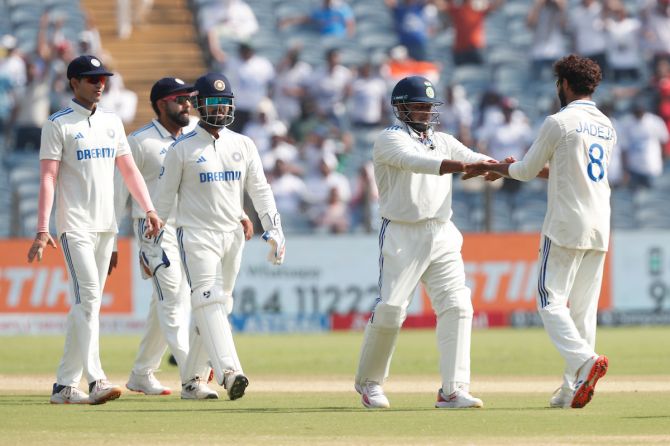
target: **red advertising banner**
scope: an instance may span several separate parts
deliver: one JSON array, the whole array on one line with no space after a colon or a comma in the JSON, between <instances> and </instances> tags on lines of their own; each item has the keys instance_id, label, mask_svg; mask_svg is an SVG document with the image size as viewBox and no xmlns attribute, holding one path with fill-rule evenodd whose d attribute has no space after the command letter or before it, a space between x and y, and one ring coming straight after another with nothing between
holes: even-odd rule
<instances>
[{"instance_id":1,"label":"red advertising banner","mask_svg":"<svg viewBox=\"0 0 670 446\"><path fill-rule=\"evenodd\" d=\"M27 253L32 240L23 239L19 240L0 240L0 313L11 314L63 314L69 311L70 304L68 275L61 247L57 242L58 249L47 248L41 262L27 263ZM132 290L131 269L129 260L130 240L119 240L119 266L106 282L102 303L102 312L109 314L131 314L133 310L131 295Z\"/></svg>"}]
</instances>

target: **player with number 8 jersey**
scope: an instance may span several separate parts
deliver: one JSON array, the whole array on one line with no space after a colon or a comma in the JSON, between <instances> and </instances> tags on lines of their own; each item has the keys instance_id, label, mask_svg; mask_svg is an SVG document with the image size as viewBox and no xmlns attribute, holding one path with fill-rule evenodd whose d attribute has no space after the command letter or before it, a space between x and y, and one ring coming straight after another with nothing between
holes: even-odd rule
<instances>
[{"instance_id":1,"label":"player with number 8 jersey","mask_svg":"<svg viewBox=\"0 0 670 446\"><path fill-rule=\"evenodd\" d=\"M537 307L550 338L566 362L563 384L555 393L550 402L551 407L582 407L590 401L597 381L607 371L608 359L595 353L595 342L597 310L610 231L610 188L608 183L607 168L616 137L612 123L596 106L591 97L602 77L600 67L590 59L572 55L560 59L554 66L557 92L563 108L557 113L546 118L534 143L521 161L488 165L480 163L467 166L465 178L490 171L524 181L546 174L545 164L549 163L548 206L543 226L539 257Z\"/></svg>"}]
</instances>

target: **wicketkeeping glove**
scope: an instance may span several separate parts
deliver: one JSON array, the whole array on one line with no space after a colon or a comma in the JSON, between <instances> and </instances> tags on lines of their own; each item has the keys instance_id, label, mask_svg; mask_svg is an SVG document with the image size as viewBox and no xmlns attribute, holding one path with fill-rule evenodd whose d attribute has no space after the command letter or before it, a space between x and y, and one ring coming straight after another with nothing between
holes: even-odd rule
<instances>
[{"instance_id":1,"label":"wicketkeeping glove","mask_svg":"<svg viewBox=\"0 0 670 446\"><path fill-rule=\"evenodd\" d=\"M275 265L280 265L283 263L285 255L285 238L281 226L280 214L276 213L274 215L266 214L261 218L261 222L265 231L261 237L271 245L271 249L267 257L268 261Z\"/></svg>"},{"instance_id":2,"label":"wicketkeeping glove","mask_svg":"<svg viewBox=\"0 0 670 446\"><path fill-rule=\"evenodd\" d=\"M157 270L161 267L169 268L170 264L169 259L160 245L164 231L162 228L157 236L153 238L146 237L143 233L140 243L139 259L143 278L147 279L154 276Z\"/></svg>"}]
</instances>

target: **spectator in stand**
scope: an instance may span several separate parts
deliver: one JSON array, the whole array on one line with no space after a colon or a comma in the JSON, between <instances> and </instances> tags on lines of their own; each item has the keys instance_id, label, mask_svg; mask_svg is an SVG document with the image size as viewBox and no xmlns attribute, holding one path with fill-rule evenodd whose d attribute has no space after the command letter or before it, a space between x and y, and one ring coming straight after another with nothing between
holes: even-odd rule
<instances>
[{"instance_id":1,"label":"spectator in stand","mask_svg":"<svg viewBox=\"0 0 670 446\"><path fill-rule=\"evenodd\" d=\"M350 205L351 213L351 227L354 231L360 228L366 233L371 233L377 229L378 213L378 204L379 196L377 186L374 178L373 163L369 160L359 168L358 174L353 183L353 188L352 197Z\"/></svg>"},{"instance_id":2,"label":"spectator in stand","mask_svg":"<svg viewBox=\"0 0 670 446\"><path fill-rule=\"evenodd\" d=\"M644 188L652 188L654 179L662 174L663 166L662 146L669 141L668 131L665 124L661 118L650 112L646 106L641 100L637 100L633 106L632 112L623 118L621 124L620 144L622 149L624 167L629 175L629 185L634 191Z\"/></svg>"},{"instance_id":3,"label":"spectator in stand","mask_svg":"<svg viewBox=\"0 0 670 446\"><path fill-rule=\"evenodd\" d=\"M352 10L346 2L339 0L323 0L322 6L313 10L310 15L306 15L281 19L278 23L279 29L298 24L304 24L308 23L314 25L322 37L353 37L355 33L355 18Z\"/></svg>"},{"instance_id":4,"label":"spectator in stand","mask_svg":"<svg viewBox=\"0 0 670 446\"><path fill-rule=\"evenodd\" d=\"M510 98L504 98L500 101L503 121L497 124L493 124L484 130L480 136L479 143L480 152L485 154L496 160L502 160L512 157L516 160L521 160L533 141L532 131L526 119L521 118L517 115L516 119L512 119L515 112L519 113L516 101ZM513 210L516 206L516 196L523 184L519 181L511 178L505 178L500 189L507 197L507 203Z\"/></svg>"},{"instance_id":5,"label":"spectator in stand","mask_svg":"<svg viewBox=\"0 0 670 446\"><path fill-rule=\"evenodd\" d=\"M274 195L278 212L282 214L282 225L285 232L296 230L303 228L307 225L307 219L303 214L303 198L307 193L305 184L302 179L292 173L290 164L281 158L277 158L272 171L270 185Z\"/></svg>"},{"instance_id":6,"label":"spectator in stand","mask_svg":"<svg viewBox=\"0 0 670 446\"><path fill-rule=\"evenodd\" d=\"M532 63L532 79L543 79L551 75L554 61L566 54L566 42L565 33L567 24L566 9L566 0L535 0L528 14L526 22L528 27L533 31L533 37L530 54Z\"/></svg>"},{"instance_id":7,"label":"spectator in stand","mask_svg":"<svg viewBox=\"0 0 670 446\"><path fill-rule=\"evenodd\" d=\"M235 119L228 129L240 133L257 109L261 101L269 95L269 85L274 78L275 72L272 63L266 58L256 54L251 44L243 41L239 46L238 54L239 58L231 61L225 65L225 72L235 92Z\"/></svg>"},{"instance_id":8,"label":"spectator in stand","mask_svg":"<svg viewBox=\"0 0 670 446\"><path fill-rule=\"evenodd\" d=\"M221 49L221 40L225 40L237 42L249 42L259 28L258 22L252 8L242 0L219 0L212 3L205 4L198 15L202 18L200 25L206 37L209 52L212 58L212 62L220 66L226 63L227 54Z\"/></svg>"},{"instance_id":9,"label":"spectator in stand","mask_svg":"<svg viewBox=\"0 0 670 446\"><path fill-rule=\"evenodd\" d=\"M304 177L309 178L315 176L320 177L321 165L325 156L331 157L335 157L335 165L333 169L337 168L337 155L343 153L344 149L338 146L339 143L337 130L331 127L320 125L312 130L308 135L304 144L299 147L299 165Z\"/></svg>"},{"instance_id":10,"label":"spectator in stand","mask_svg":"<svg viewBox=\"0 0 670 446\"><path fill-rule=\"evenodd\" d=\"M350 201L351 195L351 191L349 180L342 174L336 171L338 164L337 158L331 153L323 153L319 163L318 172L314 175L307 177L305 181L307 193L304 198L307 204L307 215L313 223L317 223L325 213L331 201L331 189L337 188L338 192L337 196L338 200L346 204Z\"/></svg>"},{"instance_id":11,"label":"spectator in stand","mask_svg":"<svg viewBox=\"0 0 670 446\"><path fill-rule=\"evenodd\" d=\"M297 148L286 140L287 134L285 128L277 126L272 129L270 148L269 151L261 156L261 159L264 170L269 177L271 177L276 166L276 162L280 159L283 163L285 168L291 173L295 175L302 175L302 170L299 165L299 152Z\"/></svg>"},{"instance_id":12,"label":"spectator in stand","mask_svg":"<svg viewBox=\"0 0 670 446\"><path fill-rule=\"evenodd\" d=\"M307 95L302 98L300 104L300 115L292 121L288 131L289 139L297 145L302 146L308 138L308 135L318 127L327 127L330 125L325 116L321 115L317 106L316 101L313 97Z\"/></svg>"},{"instance_id":13,"label":"spectator in stand","mask_svg":"<svg viewBox=\"0 0 670 446\"><path fill-rule=\"evenodd\" d=\"M305 93L306 86L312 74L312 69L311 65L304 61L300 60L300 46L294 46L288 50L284 57L278 64L276 76L273 83L273 101L277 110L278 117L284 124L288 125L300 115L300 102Z\"/></svg>"},{"instance_id":14,"label":"spectator in stand","mask_svg":"<svg viewBox=\"0 0 670 446\"><path fill-rule=\"evenodd\" d=\"M471 129L473 122L473 113L472 104L468 101L464 87L457 84L455 85L449 85L445 87L445 102L441 108L440 115L440 128L445 132L450 134L460 141L466 146L472 147L472 140Z\"/></svg>"},{"instance_id":15,"label":"spectator in stand","mask_svg":"<svg viewBox=\"0 0 670 446\"><path fill-rule=\"evenodd\" d=\"M342 201L338 187L331 187L328 194L327 203L322 213L316 219L314 223L317 232L326 232L332 234L342 234L348 232L350 224L347 204Z\"/></svg>"},{"instance_id":16,"label":"spectator in stand","mask_svg":"<svg viewBox=\"0 0 670 446\"><path fill-rule=\"evenodd\" d=\"M275 132L286 133L286 128L284 124L276 119L276 111L272 102L269 98L263 98L259 104L258 108L249 122L245 126L242 133L252 139L256 145L259 153L262 156L270 150L271 146L271 140L272 136Z\"/></svg>"},{"instance_id":17,"label":"spectator in stand","mask_svg":"<svg viewBox=\"0 0 670 446\"><path fill-rule=\"evenodd\" d=\"M670 0L650 0L641 12L642 18L642 28L644 31L644 37L647 47L653 53L652 68L655 68L660 59L670 60Z\"/></svg>"},{"instance_id":18,"label":"spectator in stand","mask_svg":"<svg viewBox=\"0 0 670 446\"><path fill-rule=\"evenodd\" d=\"M670 132L670 60L660 60L656 66L655 75L651 83L652 89L654 92L654 97L656 100L655 108L656 112L663 120L669 132ZM665 144L664 155L665 159L670 159L670 142Z\"/></svg>"},{"instance_id":19,"label":"spectator in stand","mask_svg":"<svg viewBox=\"0 0 670 446\"><path fill-rule=\"evenodd\" d=\"M486 45L485 38L485 20L486 16L494 11L504 3L504 0L463 0L460 2L453 0L446 0L446 10L451 19L451 23L455 30L455 40L453 48L453 60L455 65L462 65L471 64L480 65L484 62L482 53Z\"/></svg>"},{"instance_id":20,"label":"spectator in stand","mask_svg":"<svg viewBox=\"0 0 670 446\"><path fill-rule=\"evenodd\" d=\"M400 44L406 47L411 58L415 60L422 61L429 60L428 51L429 38L433 33L437 14L437 10L430 0L385 0L387 7L391 10L394 21L394 25Z\"/></svg>"},{"instance_id":21,"label":"spectator in stand","mask_svg":"<svg viewBox=\"0 0 670 446\"><path fill-rule=\"evenodd\" d=\"M78 34L78 52L81 54L99 54L103 51L100 34L95 24L91 14L87 11L83 11L85 22L85 29Z\"/></svg>"},{"instance_id":22,"label":"spectator in stand","mask_svg":"<svg viewBox=\"0 0 670 446\"><path fill-rule=\"evenodd\" d=\"M387 107L385 107L387 95L387 90L385 81L379 75L372 63L368 61L360 65L355 79L352 84L349 105L349 116L354 127L365 128L377 127L382 125L386 117L385 111Z\"/></svg>"},{"instance_id":23,"label":"spectator in stand","mask_svg":"<svg viewBox=\"0 0 670 446\"><path fill-rule=\"evenodd\" d=\"M607 178L611 188L618 188L626 184L627 180L623 167L622 160L620 136L618 136L610 154L609 162L607 168ZM612 102L607 101L602 103L599 108L603 114L609 118L616 133L618 135L622 135L621 126L618 120L614 114L614 106Z\"/></svg>"},{"instance_id":24,"label":"spectator in stand","mask_svg":"<svg viewBox=\"0 0 670 446\"><path fill-rule=\"evenodd\" d=\"M641 24L637 18L630 17L624 4L618 0L614 0L607 5L608 9L605 24L607 47L607 59L614 81L619 82L626 80L635 81L639 80L640 52Z\"/></svg>"},{"instance_id":25,"label":"spectator in stand","mask_svg":"<svg viewBox=\"0 0 670 446\"><path fill-rule=\"evenodd\" d=\"M17 40L13 35L7 34L0 38L0 42L2 54L0 61L0 76L8 78L13 88L26 86L27 78L27 71L25 62L20 52L17 48Z\"/></svg>"},{"instance_id":26,"label":"spectator in stand","mask_svg":"<svg viewBox=\"0 0 670 446\"><path fill-rule=\"evenodd\" d=\"M407 48L401 45L392 48L389 52L389 58L382 66L380 71L382 75L386 80L389 88L395 85L399 80L412 75L420 75L435 83L439 82L440 74L440 68L436 63L428 61L419 61L409 58Z\"/></svg>"},{"instance_id":27,"label":"spectator in stand","mask_svg":"<svg viewBox=\"0 0 670 446\"><path fill-rule=\"evenodd\" d=\"M313 74L308 84L309 91L308 92L315 100L320 113L330 120L340 129L344 129L349 126L346 120L346 112L345 102L350 94L353 77L351 71L340 62L340 55L339 50L335 48L331 48L325 53L326 64L316 69Z\"/></svg>"},{"instance_id":28,"label":"spectator in stand","mask_svg":"<svg viewBox=\"0 0 670 446\"><path fill-rule=\"evenodd\" d=\"M9 127L15 129L15 139L14 144L17 149L39 151L41 139L41 128L50 116L50 84L45 67L39 67L34 60L28 60L27 65L27 82L25 86L18 89Z\"/></svg>"},{"instance_id":29,"label":"spectator in stand","mask_svg":"<svg viewBox=\"0 0 670 446\"><path fill-rule=\"evenodd\" d=\"M119 38L126 39L130 37L132 33L133 25L141 25L153 6L153 0L117 0L117 30Z\"/></svg>"},{"instance_id":30,"label":"spectator in stand","mask_svg":"<svg viewBox=\"0 0 670 446\"><path fill-rule=\"evenodd\" d=\"M598 63L604 73L608 72L608 63L606 55L607 43L604 20L603 6L600 0L581 0L580 4L570 9L569 22L569 28L574 40L574 49L577 54L591 59Z\"/></svg>"},{"instance_id":31,"label":"spectator in stand","mask_svg":"<svg viewBox=\"0 0 670 446\"><path fill-rule=\"evenodd\" d=\"M106 110L115 112L125 125L132 123L136 114L138 98L135 92L125 88L125 86L122 75L117 71L110 56L106 56L106 67L115 74L110 77L99 103L100 107Z\"/></svg>"}]
</instances>

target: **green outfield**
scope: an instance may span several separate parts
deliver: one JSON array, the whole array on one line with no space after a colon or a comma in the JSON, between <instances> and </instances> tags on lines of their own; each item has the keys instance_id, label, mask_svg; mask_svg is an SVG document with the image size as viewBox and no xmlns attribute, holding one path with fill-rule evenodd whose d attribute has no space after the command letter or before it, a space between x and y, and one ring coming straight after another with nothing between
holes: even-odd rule
<instances>
[{"instance_id":1,"label":"green outfield","mask_svg":"<svg viewBox=\"0 0 670 446\"><path fill-rule=\"evenodd\" d=\"M391 410L372 411L362 408L352 384L361 337L361 332L293 335L238 335L237 342L240 355L251 384L245 397L231 403L220 388L221 400L180 401L176 368L166 364L157 376L176 391L169 397L150 397L125 392L121 399L101 406L55 406L48 403L49 388L62 350L63 337L8 337L0 340L0 445L130 444L145 445L275 444L294 445L331 444L449 444L502 445L643 444L670 445L670 328L640 328L599 329L598 351L610 356L610 371L598 385L595 398L586 408L579 410L548 409L547 403L552 391L560 384L561 361L542 330L482 330L473 332L472 371L472 393L484 399L484 409L440 410L432 408L439 383L433 331L404 331L401 335L386 390L392 405ZM107 336L101 339L103 366L114 382L123 384L133 360L139 337Z\"/></svg>"}]
</instances>

